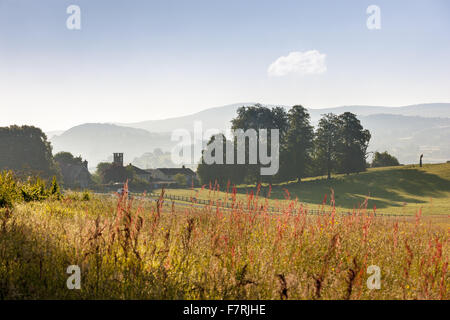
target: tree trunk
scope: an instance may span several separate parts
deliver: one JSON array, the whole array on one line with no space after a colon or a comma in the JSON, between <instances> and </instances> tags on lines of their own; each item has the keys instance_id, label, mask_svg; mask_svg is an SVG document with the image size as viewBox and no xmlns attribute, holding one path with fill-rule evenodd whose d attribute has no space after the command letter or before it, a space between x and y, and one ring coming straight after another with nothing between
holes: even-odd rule
<instances>
[{"instance_id":1,"label":"tree trunk","mask_svg":"<svg viewBox=\"0 0 450 320\"><path fill-rule=\"evenodd\" d=\"M331 178L331 160L332 159L328 158L327 163L327 179L330 180Z\"/></svg>"}]
</instances>

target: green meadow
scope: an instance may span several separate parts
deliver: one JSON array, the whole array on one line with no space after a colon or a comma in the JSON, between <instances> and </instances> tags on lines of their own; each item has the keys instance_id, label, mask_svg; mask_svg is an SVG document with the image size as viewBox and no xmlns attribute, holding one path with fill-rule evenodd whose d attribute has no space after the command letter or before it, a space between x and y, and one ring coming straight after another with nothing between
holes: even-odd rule
<instances>
[{"instance_id":1,"label":"green meadow","mask_svg":"<svg viewBox=\"0 0 450 320\"><path fill-rule=\"evenodd\" d=\"M362 208L382 214L398 214L413 215L421 211L422 215L444 215L450 213L450 163L442 164L424 164L422 168L417 165L410 165L369 169L364 173L345 175L334 175L330 181L324 177L317 177L307 178L299 182L288 182L272 185L271 193L269 202L271 206L276 206L278 202L286 201L287 196L293 201L297 198L299 203L310 209L316 209L322 206L324 202L329 206L333 191L337 211L346 212ZM219 186L219 190L209 190L209 185L202 188L188 189L167 189L166 194L171 195L191 197L208 200L226 200L226 186ZM243 201L252 191L255 195L258 188L254 185L239 185L236 190ZM263 184L262 188L267 192L268 186ZM260 191L260 196L265 195Z\"/></svg>"}]
</instances>

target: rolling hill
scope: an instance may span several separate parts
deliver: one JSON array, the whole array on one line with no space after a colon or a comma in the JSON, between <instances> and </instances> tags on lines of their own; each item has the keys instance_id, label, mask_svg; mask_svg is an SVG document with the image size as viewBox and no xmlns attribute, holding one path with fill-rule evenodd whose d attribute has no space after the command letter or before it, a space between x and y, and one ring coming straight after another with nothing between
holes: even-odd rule
<instances>
[{"instance_id":1,"label":"rolling hill","mask_svg":"<svg viewBox=\"0 0 450 320\"><path fill-rule=\"evenodd\" d=\"M50 140L52 144L54 153L62 151L68 151L76 156L81 155L83 158L88 160L90 170L94 169L99 162L106 161L111 161L113 152L124 152L124 162L129 163L136 157L140 156L146 152L152 151L156 148L167 149L173 144L170 140L170 135L162 133L152 133L145 130L119 126L110 124L97 124L91 123L74 127L57 136L53 136Z\"/></svg>"},{"instance_id":2,"label":"rolling hill","mask_svg":"<svg viewBox=\"0 0 450 320\"><path fill-rule=\"evenodd\" d=\"M254 105L254 102L246 102L211 108L205 110L188 116L178 117L162 120L152 120L135 123L122 123L118 125L129 127L144 129L153 132L170 132L176 129L183 128L188 130L192 130L194 121L201 121L205 128L213 128L222 129L229 125L231 119L235 117L237 109L242 106L247 106ZM422 104L399 107L361 106L343 106L331 108L319 109L307 108L310 113L312 122L315 123L319 120L322 114L329 113L341 114L348 111L356 114L359 116L366 116L378 114L387 114L409 116L417 116L429 118L450 118L450 103L436 103L432 104ZM267 106L271 107L275 105L263 104ZM278 105L288 109L288 106Z\"/></svg>"},{"instance_id":3,"label":"rolling hill","mask_svg":"<svg viewBox=\"0 0 450 320\"><path fill-rule=\"evenodd\" d=\"M334 192L335 202L338 212L352 212L353 208L366 207L371 212L375 211L380 214L398 214L413 215L421 211L423 215L448 215L450 211L450 163L443 164L426 164L421 169L418 165L378 168L370 169L363 173L347 175L334 175L330 181L323 177L316 177L304 179L300 184L293 182L273 185L269 202L269 206L277 206L277 202L285 199L286 193L285 189L289 191L290 199L296 199L309 209L318 209L326 198L326 205L330 205L331 188ZM225 199L226 192L210 192L208 188L198 188L193 191L185 189L167 189L165 194L181 196L194 196L199 199L210 200ZM256 194L256 186L238 186L238 198L243 201L252 190ZM267 186L264 186L260 194L267 192ZM367 198L367 206L364 204Z\"/></svg>"},{"instance_id":4,"label":"rolling hill","mask_svg":"<svg viewBox=\"0 0 450 320\"><path fill-rule=\"evenodd\" d=\"M423 214L450 214L450 163L444 164L426 164L421 168L417 165L413 165L370 169L366 172L358 174L335 176L330 182L323 178L315 178L307 179L304 184L288 184L284 186L293 196L297 196L302 201L314 204L321 204L326 193L330 198L330 189L334 189L336 205L348 209L362 205L368 196L368 209L373 210L374 206L380 212L392 214L415 214L420 208ZM281 188L275 190L274 197L283 197Z\"/></svg>"},{"instance_id":5,"label":"rolling hill","mask_svg":"<svg viewBox=\"0 0 450 320\"><path fill-rule=\"evenodd\" d=\"M450 118L429 118L414 116L409 116L386 114L375 114L377 115L361 116L359 117L363 126L371 131L372 137L369 146L369 151L387 151L397 157L401 163L407 164L414 163L418 163L419 156L423 153L425 162L430 163L441 163L450 160L450 128Z\"/></svg>"},{"instance_id":6,"label":"rolling hill","mask_svg":"<svg viewBox=\"0 0 450 320\"><path fill-rule=\"evenodd\" d=\"M153 132L171 132L174 130L182 128L191 131L195 121L201 121L205 127L210 128L224 129L229 124L231 120L236 114L236 110L240 107L253 105L256 103L239 103L218 107L214 107L190 115L160 120L151 120L134 123L121 123L118 125L129 127L143 129Z\"/></svg>"},{"instance_id":7,"label":"rolling hill","mask_svg":"<svg viewBox=\"0 0 450 320\"><path fill-rule=\"evenodd\" d=\"M309 109L313 124L317 124L322 114L332 112L338 114L349 111L357 114L363 125L371 131L372 135L369 151L388 151L397 157L402 164L417 163L419 155L423 153L425 162L434 163L450 160L450 148L448 142L450 138L450 103L424 104L401 107L355 106L346 106L323 109ZM55 152L62 151L68 151L76 155L80 155L88 160L91 168L101 161L107 160L113 152L125 152L125 162L130 162L147 152L151 152L158 148L165 152L170 151L176 142L172 142L170 138L172 130L179 129L193 130L195 121L202 121L203 130L214 128L222 130L230 125L231 119L235 117L237 108L251 105L255 103L239 103L208 109L191 115L163 120L150 120L137 123L121 124L84 124L70 129L58 135L51 135L51 140Z\"/></svg>"}]
</instances>

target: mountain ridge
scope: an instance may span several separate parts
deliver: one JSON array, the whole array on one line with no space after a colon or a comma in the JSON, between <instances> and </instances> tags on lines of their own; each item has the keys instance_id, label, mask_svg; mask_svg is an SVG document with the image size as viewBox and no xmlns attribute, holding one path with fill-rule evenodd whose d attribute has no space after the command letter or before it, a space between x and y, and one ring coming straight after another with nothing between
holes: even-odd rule
<instances>
[{"instance_id":1,"label":"mountain ridge","mask_svg":"<svg viewBox=\"0 0 450 320\"><path fill-rule=\"evenodd\" d=\"M210 108L200 111L193 114L179 117L174 117L161 120L149 120L132 123L118 123L118 125L143 129L154 132L169 132L179 128L189 129L183 124L186 122L191 122L190 126L192 129L194 120L199 120L205 123L208 123L208 127L212 128L223 129L235 115L238 108L242 106L248 106L256 104L252 102L245 102ZM310 113L312 122L317 122L323 113L342 113L348 111L357 114L358 116L376 114L396 114L412 116L433 117L441 117L450 118L450 103L425 103L398 107L351 105L317 109L307 108ZM260 105L272 107L277 105L287 109L291 106L268 104L262 104Z\"/></svg>"}]
</instances>

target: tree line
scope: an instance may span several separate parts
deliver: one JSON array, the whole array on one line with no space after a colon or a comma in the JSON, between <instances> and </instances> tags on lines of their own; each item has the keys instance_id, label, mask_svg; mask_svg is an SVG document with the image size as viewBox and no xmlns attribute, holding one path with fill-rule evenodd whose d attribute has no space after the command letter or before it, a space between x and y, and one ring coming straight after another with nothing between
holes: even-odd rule
<instances>
[{"instance_id":1,"label":"tree line","mask_svg":"<svg viewBox=\"0 0 450 320\"><path fill-rule=\"evenodd\" d=\"M274 176L260 176L260 164L218 164L206 165L202 158L196 172L203 184L216 181L224 186L229 181L234 184L262 182L298 181L309 176L327 175L329 179L333 173L349 173L365 171L368 165L366 161L368 144L371 136L369 131L364 129L355 115L347 112L340 115L330 114L323 115L315 129L312 125L308 111L300 105L293 106L287 113L282 107L269 108L259 105L239 108L236 116L232 121L232 129L279 129L280 137L280 161L278 173ZM26 179L31 176L39 177L50 182L54 176L66 186L74 185L77 177L72 174L65 174L65 167L81 169L74 171L89 174L86 161L67 152L62 152L53 156L51 144L41 129L30 126L12 126L8 127L0 127L0 171L12 170L17 177ZM148 182L141 181L135 175L131 166L124 167L119 170L112 170L113 163L100 163L97 168L97 173L89 183L98 184L127 179L135 184L137 188L148 188ZM398 160L386 152L375 152L371 166L374 167L399 165ZM226 146L234 142L223 138L224 163L226 163ZM211 144L217 137L213 135L207 145ZM246 151L246 160L249 158L247 140ZM237 156L236 149L233 156Z\"/></svg>"},{"instance_id":2,"label":"tree line","mask_svg":"<svg viewBox=\"0 0 450 320\"><path fill-rule=\"evenodd\" d=\"M31 126L18 126L14 125L9 127L0 127L0 170L13 170L17 176L26 176L30 175L39 176L43 178L48 179L54 176L59 176L58 166L54 160L52 153L52 147L45 134L41 129Z\"/></svg>"},{"instance_id":3,"label":"tree line","mask_svg":"<svg viewBox=\"0 0 450 320\"><path fill-rule=\"evenodd\" d=\"M283 107L270 108L258 104L248 107L242 107L237 110L237 116L231 121L232 129L254 129L258 132L262 129L278 129L280 142L279 157L279 172L274 176L261 176L259 170L261 166L258 158L258 164L208 164L204 162L205 149L197 170L201 183L217 182L223 185L229 181L234 184L247 183L301 180L306 177L311 176L326 175L330 180L332 173L343 173L347 174L365 171L367 167L367 150L371 136L369 130L364 129L356 115L349 112L337 115L331 113L323 115L315 130L311 123L311 119L307 109L300 105L294 105L287 113ZM224 163L226 156L226 145L234 143L222 135L224 146ZM220 136L215 134L208 143L207 148ZM249 158L248 152L249 142L247 138L246 145L246 163ZM236 158L236 143L234 144L234 154Z\"/></svg>"},{"instance_id":4,"label":"tree line","mask_svg":"<svg viewBox=\"0 0 450 320\"><path fill-rule=\"evenodd\" d=\"M10 171L14 172L14 176L20 180L25 180L31 177L43 179L47 184L51 181L56 181L67 186L73 186L78 177L70 169L76 167L80 168L85 171L85 175L90 176L87 167L87 162L80 157L74 157L70 152L61 152L55 155L52 152L52 147L45 133L39 128L32 126L21 126L13 125L8 127L0 127L0 171Z\"/></svg>"}]
</instances>

